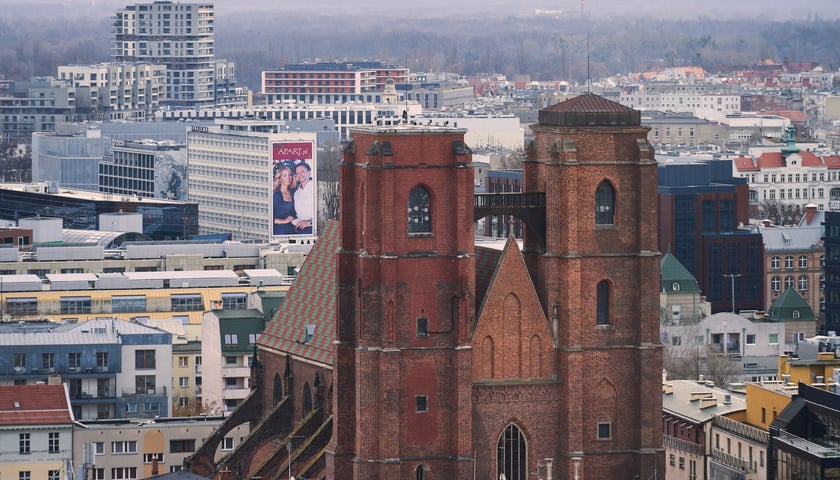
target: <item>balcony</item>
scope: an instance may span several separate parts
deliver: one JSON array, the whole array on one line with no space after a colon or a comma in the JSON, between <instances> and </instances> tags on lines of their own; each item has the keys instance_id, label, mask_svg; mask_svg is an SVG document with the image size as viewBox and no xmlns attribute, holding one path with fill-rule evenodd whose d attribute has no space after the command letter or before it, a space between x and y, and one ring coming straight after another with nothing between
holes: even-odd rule
<instances>
[{"instance_id":1,"label":"balcony","mask_svg":"<svg viewBox=\"0 0 840 480\"><path fill-rule=\"evenodd\" d=\"M116 398L116 388L104 388L93 391L70 391L70 399L75 401L86 400L93 400L112 399Z\"/></svg>"},{"instance_id":2,"label":"balcony","mask_svg":"<svg viewBox=\"0 0 840 480\"><path fill-rule=\"evenodd\" d=\"M726 453L721 450L713 450L711 453L711 457L712 461L726 466L738 472L755 472L750 464L745 460L740 459L732 455Z\"/></svg>"},{"instance_id":3,"label":"balcony","mask_svg":"<svg viewBox=\"0 0 840 480\"><path fill-rule=\"evenodd\" d=\"M167 387L158 387L156 388L151 388L139 389L135 388L129 389L124 389L122 393L122 397L147 396L167 396Z\"/></svg>"},{"instance_id":4,"label":"balcony","mask_svg":"<svg viewBox=\"0 0 840 480\"><path fill-rule=\"evenodd\" d=\"M824 446L811 440L798 437L785 431L781 431L778 437L773 437L777 440L790 446L802 451L808 451L808 453L825 458L831 457L832 458L840 457L840 448Z\"/></svg>"},{"instance_id":5,"label":"balcony","mask_svg":"<svg viewBox=\"0 0 840 480\"><path fill-rule=\"evenodd\" d=\"M250 388L232 387L225 387L222 391L222 400L243 399L247 397L251 392Z\"/></svg>"},{"instance_id":6,"label":"balcony","mask_svg":"<svg viewBox=\"0 0 840 480\"><path fill-rule=\"evenodd\" d=\"M704 456L703 446L698 444L667 435L663 435L663 445L667 448L680 451L689 454L697 456Z\"/></svg>"},{"instance_id":7,"label":"balcony","mask_svg":"<svg viewBox=\"0 0 840 480\"><path fill-rule=\"evenodd\" d=\"M222 377L225 378L235 377L250 378L250 369L248 366L230 365L225 365L222 370Z\"/></svg>"}]
</instances>

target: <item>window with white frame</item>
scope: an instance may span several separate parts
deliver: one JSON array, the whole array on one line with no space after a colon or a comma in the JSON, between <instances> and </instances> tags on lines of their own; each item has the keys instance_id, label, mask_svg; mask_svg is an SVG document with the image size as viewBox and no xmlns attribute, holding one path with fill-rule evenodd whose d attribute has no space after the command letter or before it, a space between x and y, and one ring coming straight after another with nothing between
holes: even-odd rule
<instances>
[{"instance_id":1,"label":"window with white frame","mask_svg":"<svg viewBox=\"0 0 840 480\"><path fill-rule=\"evenodd\" d=\"M137 448L136 441L132 440L128 440L124 441L112 441L112 454L132 454L137 452Z\"/></svg>"},{"instance_id":2,"label":"window with white frame","mask_svg":"<svg viewBox=\"0 0 840 480\"><path fill-rule=\"evenodd\" d=\"M227 450L227 451L235 449L234 448L234 438L230 437L226 437L223 439L222 446L222 450Z\"/></svg>"},{"instance_id":3,"label":"window with white frame","mask_svg":"<svg viewBox=\"0 0 840 480\"><path fill-rule=\"evenodd\" d=\"M803 255L802 255L798 257L798 267L801 268L807 268L808 266L807 256Z\"/></svg>"},{"instance_id":4,"label":"window with white frame","mask_svg":"<svg viewBox=\"0 0 840 480\"><path fill-rule=\"evenodd\" d=\"M60 436L59 432L48 432L48 449L49 453L59 453L60 449Z\"/></svg>"},{"instance_id":5,"label":"window with white frame","mask_svg":"<svg viewBox=\"0 0 840 480\"><path fill-rule=\"evenodd\" d=\"M111 480L131 480L137 478L137 467L115 467L111 469Z\"/></svg>"},{"instance_id":6,"label":"window with white frame","mask_svg":"<svg viewBox=\"0 0 840 480\"><path fill-rule=\"evenodd\" d=\"M159 463L164 463L164 454L162 453L146 453L145 452L143 461L145 464L149 464L153 463L156 459Z\"/></svg>"}]
</instances>

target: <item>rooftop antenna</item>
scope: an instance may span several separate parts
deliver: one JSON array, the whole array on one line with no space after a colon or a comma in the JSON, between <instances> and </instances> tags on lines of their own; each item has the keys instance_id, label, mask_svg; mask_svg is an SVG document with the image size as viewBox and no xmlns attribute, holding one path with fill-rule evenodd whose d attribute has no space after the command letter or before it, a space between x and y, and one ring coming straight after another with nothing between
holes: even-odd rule
<instances>
[{"instance_id":1,"label":"rooftop antenna","mask_svg":"<svg viewBox=\"0 0 840 480\"><path fill-rule=\"evenodd\" d=\"M591 83L590 60L590 40L589 33L587 33L587 76L586 82L587 88L587 93L591 93Z\"/></svg>"},{"instance_id":2,"label":"rooftop antenna","mask_svg":"<svg viewBox=\"0 0 840 480\"><path fill-rule=\"evenodd\" d=\"M409 73L409 66L408 59L406 56L405 67L406 65L405 72L405 79L404 86L405 84L404 95L405 107L403 117L405 124L408 124L408 95Z\"/></svg>"}]
</instances>

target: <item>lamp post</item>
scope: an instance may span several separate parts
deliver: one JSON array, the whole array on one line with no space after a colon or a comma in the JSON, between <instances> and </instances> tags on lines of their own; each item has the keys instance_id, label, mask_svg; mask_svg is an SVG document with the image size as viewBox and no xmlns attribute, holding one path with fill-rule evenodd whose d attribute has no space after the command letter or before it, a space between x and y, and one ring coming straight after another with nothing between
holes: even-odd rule
<instances>
[{"instance_id":1,"label":"lamp post","mask_svg":"<svg viewBox=\"0 0 840 480\"><path fill-rule=\"evenodd\" d=\"M735 278L739 277L742 275L740 274L727 274L722 276L725 276L723 277L730 278L731 282L731 291L732 313L735 313Z\"/></svg>"}]
</instances>

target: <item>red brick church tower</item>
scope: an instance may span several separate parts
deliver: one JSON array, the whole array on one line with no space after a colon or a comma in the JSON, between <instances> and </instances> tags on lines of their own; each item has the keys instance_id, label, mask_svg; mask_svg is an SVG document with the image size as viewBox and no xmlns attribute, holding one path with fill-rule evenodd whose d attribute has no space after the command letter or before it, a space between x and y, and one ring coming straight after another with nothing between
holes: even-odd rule
<instances>
[{"instance_id":1,"label":"red brick church tower","mask_svg":"<svg viewBox=\"0 0 840 480\"><path fill-rule=\"evenodd\" d=\"M326 450L326 477L339 480L399 479L434 480L504 479L664 478L664 456L661 443L661 353L659 341L656 163L638 112L589 93L540 111L524 168L524 193L474 195L470 150L464 143L464 129L428 126L369 127L354 130L341 165L340 246L336 255L336 312L332 385L333 436ZM523 245L510 238L502 249L476 246L473 221L491 213L517 216L527 227Z\"/></svg>"},{"instance_id":2,"label":"red brick church tower","mask_svg":"<svg viewBox=\"0 0 840 480\"><path fill-rule=\"evenodd\" d=\"M523 251L546 315L552 318L557 341L557 377L561 383L558 428L560 478L567 473L573 479L576 468L581 478L664 478L664 455L661 449L661 357L658 314L659 264L657 245L656 166L653 149L646 140L648 128L640 125L640 112L592 94L585 94L539 111L539 124L531 126L535 137L524 168L524 189L526 193L544 192L546 200L544 239L528 230Z\"/></svg>"},{"instance_id":3,"label":"red brick church tower","mask_svg":"<svg viewBox=\"0 0 840 480\"><path fill-rule=\"evenodd\" d=\"M352 142L345 150L340 172L341 247L337 256L338 295L334 371L333 437L327 450L328 477L337 479L469 478L473 469L471 439L469 334L474 321L474 286L473 171L469 165L471 152L463 142L465 130L440 127L402 127L354 129Z\"/></svg>"}]
</instances>

